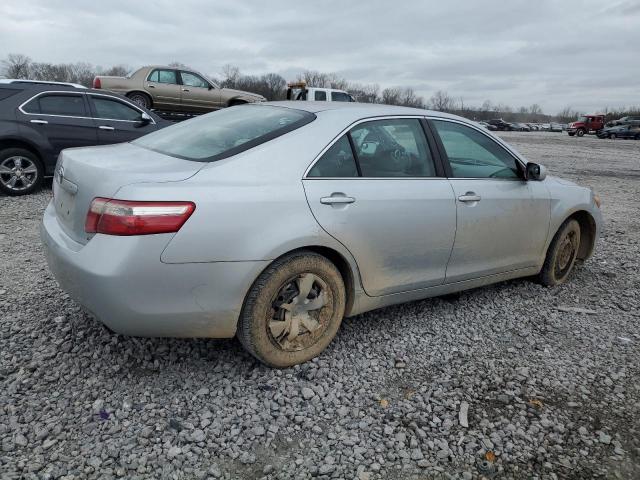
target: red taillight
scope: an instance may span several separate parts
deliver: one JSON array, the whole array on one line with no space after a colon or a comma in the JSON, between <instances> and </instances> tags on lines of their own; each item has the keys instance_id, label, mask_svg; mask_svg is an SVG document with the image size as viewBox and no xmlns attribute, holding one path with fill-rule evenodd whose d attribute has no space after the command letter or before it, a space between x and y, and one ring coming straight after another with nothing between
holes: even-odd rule
<instances>
[{"instance_id":1,"label":"red taillight","mask_svg":"<svg viewBox=\"0 0 640 480\"><path fill-rule=\"evenodd\" d=\"M130 201L95 197L90 205L85 224L85 232L90 233L98 233L124 236L169 233L177 232L192 214L196 205L192 202Z\"/></svg>"},{"instance_id":2,"label":"red taillight","mask_svg":"<svg viewBox=\"0 0 640 480\"><path fill-rule=\"evenodd\" d=\"M93 88L96 89L101 89L101 82L100 78L96 77L94 77L93 82Z\"/></svg>"}]
</instances>

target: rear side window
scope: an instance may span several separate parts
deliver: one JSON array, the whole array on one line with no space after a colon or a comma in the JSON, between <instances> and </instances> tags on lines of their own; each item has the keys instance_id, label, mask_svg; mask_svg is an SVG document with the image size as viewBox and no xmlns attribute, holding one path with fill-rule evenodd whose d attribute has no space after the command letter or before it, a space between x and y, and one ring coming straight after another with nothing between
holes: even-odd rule
<instances>
[{"instance_id":1,"label":"rear side window","mask_svg":"<svg viewBox=\"0 0 640 480\"><path fill-rule=\"evenodd\" d=\"M0 100L3 100L12 96L22 91L23 90L15 89L0 89Z\"/></svg>"},{"instance_id":2,"label":"rear side window","mask_svg":"<svg viewBox=\"0 0 640 480\"><path fill-rule=\"evenodd\" d=\"M139 121L141 118L141 112L138 110L120 101L104 97L90 95L91 102L96 113L96 118L116 120L135 121Z\"/></svg>"},{"instance_id":3,"label":"rear side window","mask_svg":"<svg viewBox=\"0 0 640 480\"><path fill-rule=\"evenodd\" d=\"M148 81L153 82L169 84L177 84L177 76L175 70L155 70L148 76Z\"/></svg>"},{"instance_id":4,"label":"rear side window","mask_svg":"<svg viewBox=\"0 0 640 480\"><path fill-rule=\"evenodd\" d=\"M24 112L31 113L49 115L71 116L78 117L86 117L85 105L82 95L77 94L45 94L37 97L32 100L23 107Z\"/></svg>"},{"instance_id":5,"label":"rear side window","mask_svg":"<svg viewBox=\"0 0 640 480\"><path fill-rule=\"evenodd\" d=\"M327 100L327 96L325 91L315 91L314 100L317 101L325 101Z\"/></svg>"},{"instance_id":6,"label":"rear side window","mask_svg":"<svg viewBox=\"0 0 640 480\"><path fill-rule=\"evenodd\" d=\"M218 160L232 156L278 137L309 123L316 118L314 114L296 109L271 106L243 105L224 109L174 125L134 140L134 144L168 155L189 160L207 162Z\"/></svg>"},{"instance_id":7,"label":"rear side window","mask_svg":"<svg viewBox=\"0 0 640 480\"><path fill-rule=\"evenodd\" d=\"M357 157L363 177L431 177L436 176L435 165L422 127L418 119L386 119L362 123L354 127L351 131Z\"/></svg>"},{"instance_id":8,"label":"rear side window","mask_svg":"<svg viewBox=\"0 0 640 480\"><path fill-rule=\"evenodd\" d=\"M358 173L355 159L348 139L345 134L325 152L320 159L316 162L307 175L309 177L321 177L325 178L336 177L357 177Z\"/></svg>"},{"instance_id":9,"label":"rear side window","mask_svg":"<svg viewBox=\"0 0 640 480\"><path fill-rule=\"evenodd\" d=\"M345 93L341 92L331 92L331 97L332 101L337 102L351 102L352 100L351 96Z\"/></svg>"}]
</instances>

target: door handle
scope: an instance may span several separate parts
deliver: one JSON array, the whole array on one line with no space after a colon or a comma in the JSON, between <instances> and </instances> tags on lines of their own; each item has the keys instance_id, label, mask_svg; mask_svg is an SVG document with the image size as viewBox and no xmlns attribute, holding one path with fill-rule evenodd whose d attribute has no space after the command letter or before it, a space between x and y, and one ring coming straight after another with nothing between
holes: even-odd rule
<instances>
[{"instance_id":1,"label":"door handle","mask_svg":"<svg viewBox=\"0 0 640 480\"><path fill-rule=\"evenodd\" d=\"M40 124L48 124L48 121L44 120L34 119L29 121L31 122L29 123Z\"/></svg>"},{"instance_id":2,"label":"door handle","mask_svg":"<svg viewBox=\"0 0 640 480\"><path fill-rule=\"evenodd\" d=\"M184 92L188 92L191 90L187 89L184 89L183 87L182 91Z\"/></svg>"},{"instance_id":3,"label":"door handle","mask_svg":"<svg viewBox=\"0 0 640 480\"><path fill-rule=\"evenodd\" d=\"M350 204L355 202L355 198L346 196L331 196L325 197L320 198L320 203L325 205L344 204Z\"/></svg>"},{"instance_id":4,"label":"door handle","mask_svg":"<svg viewBox=\"0 0 640 480\"><path fill-rule=\"evenodd\" d=\"M149 83L148 88L155 88L155 85L150 84Z\"/></svg>"},{"instance_id":5,"label":"door handle","mask_svg":"<svg viewBox=\"0 0 640 480\"><path fill-rule=\"evenodd\" d=\"M101 125L101 126L97 127L102 130L111 131L115 130L115 128L110 126Z\"/></svg>"},{"instance_id":6,"label":"door handle","mask_svg":"<svg viewBox=\"0 0 640 480\"><path fill-rule=\"evenodd\" d=\"M466 192L465 194L458 197L459 202L477 202L481 200L481 196L478 195L473 192Z\"/></svg>"}]
</instances>

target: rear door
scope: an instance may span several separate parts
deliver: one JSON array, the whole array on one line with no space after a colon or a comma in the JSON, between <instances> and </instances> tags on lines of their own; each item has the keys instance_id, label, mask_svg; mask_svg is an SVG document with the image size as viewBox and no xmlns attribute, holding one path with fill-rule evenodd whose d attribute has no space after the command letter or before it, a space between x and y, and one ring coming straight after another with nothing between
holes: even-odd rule
<instances>
[{"instance_id":1,"label":"rear door","mask_svg":"<svg viewBox=\"0 0 640 480\"><path fill-rule=\"evenodd\" d=\"M142 123L142 115L143 111L130 103L114 97L98 94L87 94L92 115L96 125L99 144L109 144L127 142L146 134L156 130L156 124L153 120L147 124Z\"/></svg>"},{"instance_id":2,"label":"rear door","mask_svg":"<svg viewBox=\"0 0 640 480\"><path fill-rule=\"evenodd\" d=\"M95 123L89 113L84 94L64 91L51 91L38 94L20 107L17 114L20 120L27 122L30 128L40 134L49 145L49 161L54 161L61 150L66 148L96 145L98 141Z\"/></svg>"},{"instance_id":3,"label":"rear door","mask_svg":"<svg viewBox=\"0 0 640 480\"><path fill-rule=\"evenodd\" d=\"M480 129L454 121L435 119L431 121L440 141L439 145L447 164L448 175L455 194L457 209L457 226L455 242L446 273L447 283L461 281L537 265L541 257L548 233L550 216L550 200L548 191L542 182L523 180L523 167L509 151Z\"/></svg>"},{"instance_id":4,"label":"rear door","mask_svg":"<svg viewBox=\"0 0 640 480\"><path fill-rule=\"evenodd\" d=\"M149 74L144 84L145 90L152 96L154 107L160 109L180 110L181 105L181 87L179 84L178 74L176 70L170 69L154 69Z\"/></svg>"},{"instance_id":5,"label":"rear door","mask_svg":"<svg viewBox=\"0 0 640 480\"><path fill-rule=\"evenodd\" d=\"M184 71L180 71L182 85L181 94L181 104L189 110L211 111L220 107L220 94L219 90L214 88L208 81L199 75L192 72Z\"/></svg>"},{"instance_id":6,"label":"rear door","mask_svg":"<svg viewBox=\"0 0 640 480\"><path fill-rule=\"evenodd\" d=\"M420 118L386 118L358 123L325 150L308 172L303 182L310 208L322 228L347 247L357 262L365 290L369 295L377 296L429 287L443 283L447 264L455 236L456 218L456 206L450 182L441 176L440 166L436 164Z\"/></svg>"}]
</instances>

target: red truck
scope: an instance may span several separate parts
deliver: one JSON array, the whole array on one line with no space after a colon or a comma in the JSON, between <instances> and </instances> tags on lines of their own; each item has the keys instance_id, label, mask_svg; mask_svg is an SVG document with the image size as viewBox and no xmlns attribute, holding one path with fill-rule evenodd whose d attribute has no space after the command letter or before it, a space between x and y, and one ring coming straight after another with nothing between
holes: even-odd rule
<instances>
[{"instance_id":1,"label":"red truck","mask_svg":"<svg viewBox=\"0 0 640 480\"><path fill-rule=\"evenodd\" d=\"M569 136L577 135L579 138L586 134L595 133L604 128L604 115L598 114L594 114L592 115L584 115L580 117L575 121L569 124L567 130Z\"/></svg>"}]
</instances>

